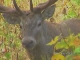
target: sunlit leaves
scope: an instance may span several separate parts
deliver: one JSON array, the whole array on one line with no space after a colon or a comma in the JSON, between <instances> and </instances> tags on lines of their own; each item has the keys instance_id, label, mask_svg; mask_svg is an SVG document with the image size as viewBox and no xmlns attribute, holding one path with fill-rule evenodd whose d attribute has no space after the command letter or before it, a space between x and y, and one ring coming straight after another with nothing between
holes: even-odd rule
<instances>
[{"instance_id":1,"label":"sunlit leaves","mask_svg":"<svg viewBox=\"0 0 80 60\"><path fill-rule=\"evenodd\" d=\"M56 20L58 19L59 20L61 19L61 20L65 20L70 18L76 18L77 17L77 18L80 18L80 12L79 12L80 11L80 0L61 0L59 2L58 5L60 5L59 7L57 7L57 9L56 9L56 14L55 15L57 16L57 19L55 18ZM59 4L61 2L61 5ZM62 3L63 2L63 3ZM58 18L59 18L59 19Z\"/></svg>"},{"instance_id":2,"label":"sunlit leaves","mask_svg":"<svg viewBox=\"0 0 80 60\"><path fill-rule=\"evenodd\" d=\"M59 52L62 53L63 57L66 58L67 60L80 59L79 57L80 56L80 38L79 37L80 37L80 34L77 35L74 35L74 34L70 34L71 35L63 39L61 39L61 41L58 41L59 37L58 36L53 39L53 41L50 42L48 45L50 45L50 46L54 44L55 44L54 49L56 53L56 50L59 50L62 49L62 51ZM55 60L55 59L58 60L62 56L57 54L55 55L55 52L54 55L52 57L53 60ZM57 43L56 42L57 42ZM55 43L56 43L56 44ZM64 57L65 56L65 57Z\"/></svg>"},{"instance_id":3,"label":"sunlit leaves","mask_svg":"<svg viewBox=\"0 0 80 60\"><path fill-rule=\"evenodd\" d=\"M73 60L80 60L80 55L77 55L73 57Z\"/></svg>"},{"instance_id":4,"label":"sunlit leaves","mask_svg":"<svg viewBox=\"0 0 80 60\"><path fill-rule=\"evenodd\" d=\"M5 53L5 56L7 60L9 60L11 58L11 54L12 53L9 52Z\"/></svg>"},{"instance_id":5,"label":"sunlit leaves","mask_svg":"<svg viewBox=\"0 0 80 60\"><path fill-rule=\"evenodd\" d=\"M52 60L66 60L66 59L63 55L58 53L59 54L54 54L51 59Z\"/></svg>"},{"instance_id":6,"label":"sunlit leaves","mask_svg":"<svg viewBox=\"0 0 80 60\"><path fill-rule=\"evenodd\" d=\"M21 59L22 60L23 58L23 60L28 57L25 56L27 55L25 51L22 47L20 39L18 38L20 34L19 27L18 25L12 26L14 25L9 24L5 21L1 15L0 13L0 60L18 60L18 59L21 60L19 58L17 59L17 54L15 54L19 52L19 55L18 55ZM12 7L13 3L12 4L12 0L3 0L3 2L0 2L0 3L9 7ZM16 0L18 4L21 0ZM24 57L25 57L26 58L24 58Z\"/></svg>"},{"instance_id":7,"label":"sunlit leaves","mask_svg":"<svg viewBox=\"0 0 80 60\"><path fill-rule=\"evenodd\" d=\"M63 48L68 49L68 45L63 41L64 42L58 42L55 46L56 49L59 50L57 49L62 49Z\"/></svg>"},{"instance_id":8,"label":"sunlit leaves","mask_svg":"<svg viewBox=\"0 0 80 60\"><path fill-rule=\"evenodd\" d=\"M64 16L65 19L77 17L77 15L74 10L69 10L67 14L67 15Z\"/></svg>"},{"instance_id":9,"label":"sunlit leaves","mask_svg":"<svg viewBox=\"0 0 80 60\"><path fill-rule=\"evenodd\" d=\"M74 53L75 54L76 54L80 55L80 45L79 47L75 48Z\"/></svg>"},{"instance_id":10,"label":"sunlit leaves","mask_svg":"<svg viewBox=\"0 0 80 60\"><path fill-rule=\"evenodd\" d=\"M69 47L73 46L73 42L76 38L77 37L72 34L69 36L64 39L63 39L59 42L57 42L56 46L55 44L55 48L58 49L56 50L64 48L65 49L69 49Z\"/></svg>"},{"instance_id":11,"label":"sunlit leaves","mask_svg":"<svg viewBox=\"0 0 80 60\"><path fill-rule=\"evenodd\" d=\"M75 4L80 5L80 0L71 0L71 2Z\"/></svg>"},{"instance_id":12,"label":"sunlit leaves","mask_svg":"<svg viewBox=\"0 0 80 60\"><path fill-rule=\"evenodd\" d=\"M56 36L52 41L51 39L51 43L50 41L47 45L51 45L50 46L54 44L58 41L59 37L60 36Z\"/></svg>"},{"instance_id":13,"label":"sunlit leaves","mask_svg":"<svg viewBox=\"0 0 80 60\"><path fill-rule=\"evenodd\" d=\"M76 47L80 46L80 39L78 38L76 38L73 42L73 43L75 46Z\"/></svg>"},{"instance_id":14,"label":"sunlit leaves","mask_svg":"<svg viewBox=\"0 0 80 60\"><path fill-rule=\"evenodd\" d=\"M73 57L72 53L71 55L67 55L66 58L66 60L73 60L72 56Z\"/></svg>"}]
</instances>

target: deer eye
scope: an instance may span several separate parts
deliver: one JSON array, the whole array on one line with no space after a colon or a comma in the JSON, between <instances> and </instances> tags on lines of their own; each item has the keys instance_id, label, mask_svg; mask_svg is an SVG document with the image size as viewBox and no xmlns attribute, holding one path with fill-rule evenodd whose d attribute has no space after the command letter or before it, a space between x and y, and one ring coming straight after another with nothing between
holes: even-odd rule
<instances>
[{"instance_id":1,"label":"deer eye","mask_svg":"<svg viewBox=\"0 0 80 60\"><path fill-rule=\"evenodd\" d=\"M26 17L27 16L31 13L26 13Z\"/></svg>"},{"instance_id":2,"label":"deer eye","mask_svg":"<svg viewBox=\"0 0 80 60\"><path fill-rule=\"evenodd\" d=\"M38 23L38 26L41 26L41 23Z\"/></svg>"},{"instance_id":3,"label":"deer eye","mask_svg":"<svg viewBox=\"0 0 80 60\"><path fill-rule=\"evenodd\" d=\"M21 30L22 28L21 24L20 26L19 24L20 28Z\"/></svg>"},{"instance_id":4,"label":"deer eye","mask_svg":"<svg viewBox=\"0 0 80 60\"><path fill-rule=\"evenodd\" d=\"M37 24L38 27L41 26L42 23L40 19L39 21L38 19Z\"/></svg>"},{"instance_id":5,"label":"deer eye","mask_svg":"<svg viewBox=\"0 0 80 60\"><path fill-rule=\"evenodd\" d=\"M20 27L21 30L23 25L21 21L19 25Z\"/></svg>"}]
</instances>

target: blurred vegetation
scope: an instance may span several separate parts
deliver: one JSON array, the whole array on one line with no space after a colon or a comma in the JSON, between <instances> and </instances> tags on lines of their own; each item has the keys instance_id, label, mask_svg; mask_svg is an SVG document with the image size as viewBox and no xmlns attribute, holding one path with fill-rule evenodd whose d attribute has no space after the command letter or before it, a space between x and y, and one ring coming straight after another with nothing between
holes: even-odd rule
<instances>
[{"instance_id":1,"label":"blurred vegetation","mask_svg":"<svg viewBox=\"0 0 80 60\"><path fill-rule=\"evenodd\" d=\"M48 45L50 46L54 44L55 46L54 45L53 57L52 55L52 60L56 60L54 59L59 60L59 59L64 60L80 60L80 34L76 35L76 36L73 34L71 34L71 35L65 38L61 39L61 41L60 42L56 42L58 41L60 36L56 36L53 40L50 40L52 41L47 44ZM55 52L58 51L60 52ZM56 43L57 44L55 44L55 43Z\"/></svg>"},{"instance_id":2,"label":"blurred vegetation","mask_svg":"<svg viewBox=\"0 0 80 60\"><path fill-rule=\"evenodd\" d=\"M12 25L7 23L1 15L0 13L0 60L29 60L25 50L22 46L21 43L20 29L18 25ZM80 0L59 0L56 4L56 9L53 17L51 18L50 19L50 20L53 19L53 21L58 22L63 21L61 20L65 20L71 18L80 18ZM29 0L16 0L19 7L24 10L27 9L25 10L29 9ZM0 0L0 4L2 4L9 7L14 7L12 1L13 0ZM66 47L64 49L68 48L64 42L63 41L61 42L56 45L56 49L59 49L59 47L61 48ZM34 6L35 6L40 3L47 1L45 0L33 0L33 2ZM74 53L78 51L80 48L76 47L76 50L75 48ZM61 46L57 46L60 44L65 44L65 46L61 45ZM71 57L67 60L71 60L69 59L73 56L71 55L67 57ZM74 38L71 39L74 39L76 36L71 35L73 38L74 36ZM79 56L75 56L74 58L78 57ZM63 56L61 55L59 54L59 56ZM55 38L56 39L59 37Z\"/></svg>"}]
</instances>

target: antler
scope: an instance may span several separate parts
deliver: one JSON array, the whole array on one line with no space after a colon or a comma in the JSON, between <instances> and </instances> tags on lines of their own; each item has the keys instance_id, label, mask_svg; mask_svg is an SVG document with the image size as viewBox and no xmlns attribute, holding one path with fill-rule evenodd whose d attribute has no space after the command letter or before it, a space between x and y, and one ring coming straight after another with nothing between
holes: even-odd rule
<instances>
[{"instance_id":1,"label":"antler","mask_svg":"<svg viewBox=\"0 0 80 60\"><path fill-rule=\"evenodd\" d=\"M10 8L8 8L2 5L0 5L0 12L3 13L9 12Z\"/></svg>"},{"instance_id":2,"label":"antler","mask_svg":"<svg viewBox=\"0 0 80 60\"><path fill-rule=\"evenodd\" d=\"M13 0L13 3L17 11L21 14L23 14L23 13L19 8L15 0Z\"/></svg>"},{"instance_id":3,"label":"antler","mask_svg":"<svg viewBox=\"0 0 80 60\"><path fill-rule=\"evenodd\" d=\"M19 13L19 14L23 14L23 12L21 11L17 5L15 0L13 0L13 4L14 4L15 9L14 8L9 8L2 5L0 5L0 11L1 13ZM16 10L15 10L16 9Z\"/></svg>"},{"instance_id":4,"label":"antler","mask_svg":"<svg viewBox=\"0 0 80 60\"><path fill-rule=\"evenodd\" d=\"M57 1L58 0L48 0L47 2L39 4L39 5L33 8L32 0L30 0L30 7L31 11L36 12L40 12L51 5Z\"/></svg>"},{"instance_id":5,"label":"antler","mask_svg":"<svg viewBox=\"0 0 80 60\"><path fill-rule=\"evenodd\" d=\"M33 5L32 0L30 0L30 9L33 13Z\"/></svg>"},{"instance_id":6,"label":"antler","mask_svg":"<svg viewBox=\"0 0 80 60\"><path fill-rule=\"evenodd\" d=\"M54 4L57 0L49 0L46 2L45 3L42 3L37 6L33 8L33 3L32 3L32 0L30 0L30 10L31 10L31 12L40 12L51 5ZM14 8L13 9L4 6L6 6L0 5L0 11L1 13L13 13L13 12L18 12L18 13L23 14L23 11L20 10L15 0L13 0L13 2L15 9ZM12 12L12 11L14 11ZM15 10L16 9L16 10Z\"/></svg>"}]
</instances>

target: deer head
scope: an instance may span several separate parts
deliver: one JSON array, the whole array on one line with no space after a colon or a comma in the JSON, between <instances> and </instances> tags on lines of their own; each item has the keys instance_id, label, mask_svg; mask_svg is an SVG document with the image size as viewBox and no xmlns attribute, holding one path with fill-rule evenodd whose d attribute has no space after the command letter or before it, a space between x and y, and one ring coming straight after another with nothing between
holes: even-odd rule
<instances>
[{"instance_id":1,"label":"deer head","mask_svg":"<svg viewBox=\"0 0 80 60\"><path fill-rule=\"evenodd\" d=\"M44 22L44 20L50 18L53 14L55 9L55 5L53 4L58 0L48 0L47 2L39 4L38 6L34 7L33 6L32 0L30 0L30 10L26 11L21 10L17 5L16 1L14 0L13 1L13 3L15 8L9 8L2 5L0 5L0 11L7 22L11 24L19 24L21 26L22 38L23 36L22 40L22 44L26 47L25 48L31 49L35 47L39 41L39 38L42 38L40 37L42 34L42 29Z\"/></svg>"}]
</instances>

